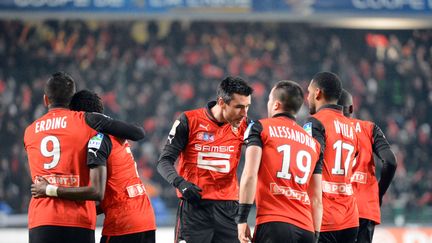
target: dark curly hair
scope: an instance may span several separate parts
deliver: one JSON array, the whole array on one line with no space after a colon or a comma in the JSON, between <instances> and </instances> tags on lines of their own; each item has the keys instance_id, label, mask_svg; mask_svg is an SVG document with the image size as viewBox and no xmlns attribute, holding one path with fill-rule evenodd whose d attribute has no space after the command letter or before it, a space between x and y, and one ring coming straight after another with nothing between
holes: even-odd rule
<instances>
[{"instance_id":1,"label":"dark curly hair","mask_svg":"<svg viewBox=\"0 0 432 243\"><path fill-rule=\"evenodd\" d=\"M322 90L324 98L328 101L336 101L340 98L342 91L342 84L340 78L336 74L329 72L321 72L314 75L313 79L312 79L316 86Z\"/></svg>"},{"instance_id":2,"label":"dark curly hair","mask_svg":"<svg viewBox=\"0 0 432 243\"><path fill-rule=\"evenodd\" d=\"M82 90L76 93L75 93L69 105L70 110L79 111L94 112L103 113L104 107L103 108L103 103L100 97L95 93L91 91L87 90Z\"/></svg>"}]
</instances>

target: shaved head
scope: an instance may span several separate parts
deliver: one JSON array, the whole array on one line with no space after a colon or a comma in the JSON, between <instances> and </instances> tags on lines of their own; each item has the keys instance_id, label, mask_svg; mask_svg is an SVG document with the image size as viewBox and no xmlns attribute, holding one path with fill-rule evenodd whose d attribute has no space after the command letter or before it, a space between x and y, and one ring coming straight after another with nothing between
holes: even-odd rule
<instances>
[{"instance_id":1,"label":"shaved head","mask_svg":"<svg viewBox=\"0 0 432 243\"><path fill-rule=\"evenodd\" d=\"M347 90L343 89L341 93L340 97L337 103L338 105L343 106L343 112L346 117L351 117L353 112L353 100L352 96Z\"/></svg>"}]
</instances>

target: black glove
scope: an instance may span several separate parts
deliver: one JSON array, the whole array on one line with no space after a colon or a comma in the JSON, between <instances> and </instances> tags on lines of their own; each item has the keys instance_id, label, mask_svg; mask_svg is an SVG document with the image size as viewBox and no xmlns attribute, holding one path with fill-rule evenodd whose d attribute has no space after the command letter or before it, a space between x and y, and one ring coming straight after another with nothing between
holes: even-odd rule
<instances>
[{"instance_id":1,"label":"black glove","mask_svg":"<svg viewBox=\"0 0 432 243\"><path fill-rule=\"evenodd\" d=\"M173 183L174 186L179 190L182 195L182 198L191 203L196 203L200 201L201 200L201 196L200 192L203 190L196 185L188 181L181 177L180 178L176 178Z\"/></svg>"}]
</instances>

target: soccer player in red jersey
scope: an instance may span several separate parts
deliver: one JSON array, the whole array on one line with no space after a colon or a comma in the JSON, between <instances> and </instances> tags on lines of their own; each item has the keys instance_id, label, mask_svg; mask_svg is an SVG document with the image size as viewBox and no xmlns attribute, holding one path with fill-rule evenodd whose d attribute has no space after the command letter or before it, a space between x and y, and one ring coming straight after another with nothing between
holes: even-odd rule
<instances>
[{"instance_id":1,"label":"soccer player in red jersey","mask_svg":"<svg viewBox=\"0 0 432 243\"><path fill-rule=\"evenodd\" d=\"M24 136L24 144L28 157L29 166L32 178L44 177L50 183L46 191L49 196L57 196L59 186L75 188L89 185L89 170L85 163L88 140L99 131L134 140L144 138L144 132L142 128L115 121L101 114L78 112L69 110L68 105L75 91L75 84L71 76L63 72L59 72L52 75L46 83L44 93L44 104L48 107L49 111L26 128ZM41 198L31 198L28 214L29 220L29 243L72 242L78 242L83 243L94 242L94 232L96 221L95 203L91 201L74 201L61 199L53 197L45 197Z\"/></svg>"},{"instance_id":2,"label":"soccer player in red jersey","mask_svg":"<svg viewBox=\"0 0 432 243\"><path fill-rule=\"evenodd\" d=\"M311 116L305 124L304 129L312 135L320 143L324 156L322 175L323 207L323 217L319 242L342 242L346 243L355 242L359 226L357 205L353 190L351 183L351 178L353 171L353 166L358 150L358 139L350 119L343 115L342 108L337 103L342 91L341 81L337 75L330 72L322 72L316 74L312 79L308 88L308 102Z\"/></svg>"},{"instance_id":3,"label":"soccer player in red jersey","mask_svg":"<svg viewBox=\"0 0 432 243\"><path fill-rule=\"evenodd\" d=\"M92 183L88 187L72 188L58 188L58 196L62 198L77 200L101 200L100 207L105 216L102 233L101 243L109 242L112 243L120 242L139 243L154 243L156 226L154 212L144 186L139 177L134 159L128 142L122 139L99 133L88 142L87 164L90 169L90 179ZM72 110L103 113L103 104L100 98L95 93L85 90L75 93L70 104ZM32 191L36 197L45 195L46 181L41 180L32 186Z\"/></svg>"},{"instance_id":4,"label":"soccer player in red jersey","mask_svg":"<svg viewBox=\"0 0 432 243\"><path fill-rule=\"evenodd\" d=\"M239 210L237 218L239 241L245 243L252 239L246 222L249 212L255 198L257 210L254 242L276 242L280 243L287 242L314 242L318 236L321 227L322 211L322 190L321 186L322 156L319 143L300 126L296 123L295 116L303 104L304 96L301 87L293 81L280 81L274 86L269 95L268 106L268 118L250 123L245 133L246 153L246 160L241 179L240 187Z\"/></svg>"},{"instance_id":5,"label":"soccer player in red jersey","mask_svg":"<svg viewBox=\"0 0 432 243\"><path fill-rule=\"evenodd\" d=\"M101 243L109 242L112 243L120 242L139 243L154 243L156 226L154 212L144 186L139 177L134 159L128 142L122 139L99 133L88 142L87 164L90 169L90 175L91 185L87 187L73 188L58 188L58 196L63 198L75 200L101 200L100 207L105 216L102 232ZM86 90L82 90L74 95L70 104L72 110L103 113L103 105L101 100L97 94ZM34 196L44 196L46 188L47 182L41 180L32 186L32 191L34 191Z\"/></svg>"},{"instance_id":6,"label":"soccer player in red jersey","mask_svg":"<svg viewBox=\"0 0 432 243\"><path fill-rule=\"evenodd\" d=\"M352 177L352 182L358 205L359 215L359 232L357 238L357 242L371 243L373 237L375 226L381 222L380 213L380 206L384 195L390 185L395 173L397 167L396 158L385 136L380 128L373 122L351 118L358 136L360 147L359 155L355 167L355 171ZM345 117L351 117L353 113L353 101L352 96L348 91L343 90L340 98L337 104L342 105ZM374 153L382 163L381 173L379 183L375 174L375 166Z\"/></svg>"},{"instance_id":7,"label":"soccer player in red jersey","mask_svg":"<svg viewBox=\"0 0 432 243\"><path fill-rule=\"evenodd\" d=\"M241 155L241 147L243 143L243 136L247 126L246 122L247 112L251 103L251 95L253 90L242 78L227 77L219 84L216 101L209 102L205 108L183 112L175 122L168 136L168 140L160 156L157 166L159 173L172 185L178 189L179 202L175 235L175 242L199 243L224 242L238 242L237 235L237 225L234 220L238 207L238 194L237 169ZM178 173L173 165L178 157Z\"/></svg>"}]
</instances>

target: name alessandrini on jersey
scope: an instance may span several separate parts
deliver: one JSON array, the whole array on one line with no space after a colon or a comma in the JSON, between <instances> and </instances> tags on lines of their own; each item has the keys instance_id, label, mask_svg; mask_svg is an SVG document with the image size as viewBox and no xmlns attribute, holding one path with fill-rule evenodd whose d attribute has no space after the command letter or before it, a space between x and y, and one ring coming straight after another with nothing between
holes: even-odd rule
<instances>
[{"instance_id":1,"label":"name alessandrini on jersey","mask_svg":"<svg viewBox=\"0 0 432 243\"><path fill-rule=\"evenodd\" d=\"M299 143L304 144L316 151L316 143L314 139L310 136L306 135L303 133L299 131L289 128L291 127L279 126L270 126L268 127L269 131L269 136L272 138L286 138L295 141Z\"/></svg>"}]
</instances>

